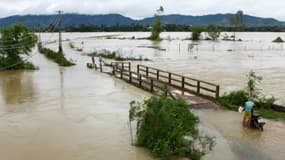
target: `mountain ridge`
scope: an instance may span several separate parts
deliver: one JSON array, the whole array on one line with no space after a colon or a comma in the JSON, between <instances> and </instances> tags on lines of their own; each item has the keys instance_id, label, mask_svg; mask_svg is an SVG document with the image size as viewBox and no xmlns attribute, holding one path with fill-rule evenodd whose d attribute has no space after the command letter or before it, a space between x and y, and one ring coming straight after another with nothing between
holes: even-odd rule
<instances>
[{"instance_id":1,"label":"mountain ridge","mask_svg":"<svg viewBox=\"0 0 285 160\"><path fill-rule=\"evenodd\" d=\"M95 15L89 14L84 14L68 13L61 16L63 20L62 25L64 27L74 26L78 26L82 24L95 25L104 25L108 26L137 24L144 25L152 25L154 17L148 17L141 19L133 19L116 13L110 14L99 14ZM163 15L161 17L164 24L189 25L199 25L206 26L210 25L225 26L229 26L229 19L235 15L230 13L223 14L220 13L216 14L212 14L197 16L177 14ZM18 23L22 23L26 25L30 28L45 24L46 25L50 24L56 20L57 15L49 14L51 15L37 15L30 14L26 15L16 15L3 18L0 19L0 27L6 27ZM279 21L273 18L265 18L248 15L244 15L244 19L246 26L252 27L265 26L284 26L285 22Z\"/></svg>"}]
</instances>

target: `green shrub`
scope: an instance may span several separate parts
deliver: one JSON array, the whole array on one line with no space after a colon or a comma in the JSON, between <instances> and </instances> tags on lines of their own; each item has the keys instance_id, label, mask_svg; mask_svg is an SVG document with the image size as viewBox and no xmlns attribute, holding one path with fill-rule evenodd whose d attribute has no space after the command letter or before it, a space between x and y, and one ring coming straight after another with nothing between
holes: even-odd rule
<instances>
[{"instance_id":1,"label":"green shrub","mask_svg":"<svg viewBox=\"0 0 285 160\"><path fill-rule=\"evenodd\" d=\"M231 92L228 94L226 94L218 99L218 102L229 109L233 110L237 110L239 106L244 105L244 104L247 100L247 95L245 91L239 90L241 91L235 91Z\"/></svg>"},{"instance_id":2,"label":"green shrub","mask_svg":"<svg viewBox=\"0 0 285 160\"><path fill-rule=\"evenodd\" d=\"M27 61L21 60L16 61L18 62L10 62L6 60L0 60L0 71L7 70L22 70L20 69L29 70L35 70L40 69L32 63Z\"/></svg>"},{"instance_id":3,"label":"green shrub","mask_svg":"<svg viewBox=\"0 0 285 160\"><path fill-rule=\"evenodd\" d=\"M205 30L204 27L196 26L197 27L192 27L191 29L192 35L191 39L194 40L200 40L201 33Z\"/></svg>"},{"instance_id":4,"label":"green shrub","mask_svg":"<svg viewBox=\"0 0 285 160\"><path fill-rule=\"evenodd\" d=\"M185 136L193 137L193 139L199 139L199 144L206 144L204 147L210 146L212 143L202 143L203 138L199 137L199 133L197 127L198 122L198 118L191 113L188 106L184 100L172 100L165 96L158 97L153 97L147 100L142 104L135 102L131 102L130 116L130 120L137 120L137 140L136 142L138 146L145 147L149 149L154 156L165 158L169 158L172 156L179 156L188 157L192 159L200 159L205 152L190 146L189 143L185 142Z\"/></svg>"},{"instance_id":5,"label":"green shrub","mask_svg":"<svg viewBox=\"0 0 285 160\"><path fill-rule=\"evenodd\" d=\"M259 98L257 102L254 103L256 103L256 107L266 109L271 109L272 106L276 100L276 98L274 97L267 98L265 97L261 97L263 98Z\"/></svg>"},{"instance_id":6,"label":"green shrub","mask_svg":"<svg viewBox=\"0 0 285 160\"><path fill-rule=\"evenodd\" d=\"M40 52L46 56L48 58L52 60L61 66L68 67L66 66L71 66L76 65L70 61L67 60L62 52L55 52L50 49L44 48L42 48Z\"/></svg>"},{"instance_id":7,"label":"green shrub","mask_svg":"<svg viewBox=\"0 0 285 160\"><path fill-rule=\"evenodd\" d=\"M220 31L221 33L220 29L214 26L209 26L207 29L208 33L207 31L209 37L210 37L211 40L216 41L220 36Z\"/></svg>"},{"instance_id":8,"label":"green shrub","mask_svg":"<svg viewBox=\"0 0 285 160\"><path fill-rule=\"evenodd\" d=\"M113 52L103 49L105 50L103 50L99 52L95 52L87 54L87 56L91 56L92 58L92 56L97 57L101 55L103 58L116 60L117 61L128 61L126 60L133 61L150 61L149 59L145 58L144 59L141 55L139 58L131 57L124 57L119 54L120 53L113 51Z\"/></svg>"}]
</instances>

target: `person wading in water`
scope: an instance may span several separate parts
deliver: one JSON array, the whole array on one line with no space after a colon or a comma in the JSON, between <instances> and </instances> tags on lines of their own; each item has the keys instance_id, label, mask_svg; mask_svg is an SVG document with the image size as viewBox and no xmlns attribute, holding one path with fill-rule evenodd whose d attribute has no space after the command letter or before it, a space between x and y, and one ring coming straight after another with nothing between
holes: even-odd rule
<instances>
[{"instance_id":1,"label":"person wading in water","mask_svg":"<svg viewBox=\"0 0 285 160\"><path fill-rule=\"evenodd\" d=\"M243 125L249 127L250 127L251 123L251 119L253 111L253 109L254 105L255 105L253 101L249 100L246 102L245 103L243 117Z\"/></svg>"}]
</instances>

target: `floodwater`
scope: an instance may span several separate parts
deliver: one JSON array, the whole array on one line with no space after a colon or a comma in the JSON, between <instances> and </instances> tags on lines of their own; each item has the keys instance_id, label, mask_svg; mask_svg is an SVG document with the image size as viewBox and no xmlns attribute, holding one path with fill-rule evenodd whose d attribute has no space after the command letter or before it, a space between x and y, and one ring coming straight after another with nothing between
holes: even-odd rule
<instances>
[{"instance_id":1,"label":"floodwater","mask_svg":"<svg viewBox=\"0 0 285 160\"><path fill-rule=\"evenodd\" d=\"M266 94L280 97L280 103L284 99L285 91L283 87L285 75L285 55L282 44L271 44L271 40L283 34L277 33L241 33L237 34L245 41L241 42L203 42L188 51L188 45L191 41L182 40L188 37L190 33L163 33L163 38L172 39L156 43L145 40L133 40L105 39L101 36L110 35L120 37L146 37L149 33L67 33L62 36L66 41L63 45L67 57L75 61L78 65L68 68L61 68L41 55L34 49L31 60L41 68L37 71L18 71L0 72L0 159L15 160L58 160L123 159L139 159L144 160L153 159L146 150L131 146L128 119L129 102L133 100L141 100L149 94L110 76L86 69L86 61L90 63L91 59L72 49L67 45L71 40L77 48L83 48L83 52L90 52L102 49L115 50L126 56L141 56L152 59L152 61L142 63L204 80L213 81L221 85L223 92L244 87L246 80L245 74L251 69L262 75L264 80L261 86ZM228 111L194 110L201 120L201 130L206 134L216 137L217 144L214 150L204 157L205 160L236 160L240 159L265 160L283 160L285 156L285 150L281 148L285 145L285 127L283 123L268 121L263 132L245 129L241 127L239 113ZM51 42L57 39L57 34L42 34L43 41ZM167 51L163 51L140 46L159 46ZM50 43L45 46L56 50L57 43Z\"/></svg>"},{"instance_id":2,"label":"floodwater","mask_svg":"<svg viewBox=\"0 0 285 160\"><path fill-rule=\"evenodd\" d=\"M275 96L279 103L285 103L285 87L282 86L285 84L285 44L281 43L271 43L278 36L285 40L285 33L236 33L238 39L242 39L242 42L222 41L215 42L207 41L195 42L194 49L189 49L189 44L192 44L192 41L184 40L190 36L190 33L185 32L173 33L163 33L161 37L168 40L160 42L153 42L146 40L135 40L105 39L101 37L109 35L118 38L132 38L130 37L140 38L149 36L149 33L141 33L88 33L84 34L78 33L66 34L64 39L69 39L77 47L83 49L83 52L92 52L97 50L106 49L113 51L118 51L121 55L131 57L142 57L152 59L151 62L144 63L155 67L174 72L195 78L209 81L221 85L221 93L237 90L244 89L247 83L247 79L246 75L252 70L258 75L264 77L261 85L259 86L265 96ZM167 50L165 51L144 47L155 46ZM47 35L46 41L52 39ZM223 34L231 35L231 33L221 33Z\"/></svg>"},{"instance_id":3,"label":"floodwater","mask_svg":"<svg viewBox=\"0 0 285 160\"><path fill-rule=\"evenodd\" d=\"M77 66L69 68L60 68L52 62L45 59L42 55L36 54L33 58L34 63L40 67L40 71L30 72L17 71L15 72L0 72L0 160L61 160L124 159L134 160L132 159L147 160L152 159L145 150L131 146L130 136L128 122L128 116L129 102L132 100L141 100L149 94L141 91L107 75L86 69L85 64L78 62Z\"/></svg>"},{"instance_id":4,"label":"floodwater","mask_svg":"<svg viewBox=\"0 0 285 160\"><path fill-rule=\"evenodd\" d=\"M199 110L194 110L194 113L200 117L201 123L201 130L205 133L212 136L216 139L216 146L214 150L204 157L204 159L220 159L243 160L284 160L285 154L284 146L285 146L284 138L285 136L285 127L283 123L270 121L271 120L261 120L266 122L263 133L262 131L245 128L241 125L241 114L236 112L231 111Z\"/></svg>"}]
</instances>

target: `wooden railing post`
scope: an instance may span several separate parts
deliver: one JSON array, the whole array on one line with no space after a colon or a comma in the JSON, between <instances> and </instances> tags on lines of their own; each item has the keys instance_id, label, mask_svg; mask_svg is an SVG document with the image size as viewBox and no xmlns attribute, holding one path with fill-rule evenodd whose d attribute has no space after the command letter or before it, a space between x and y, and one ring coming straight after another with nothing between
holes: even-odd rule
<instances>
[{"instance_id":1,"label":"wooden railing post","mask_svg":"<svg viewBox=\"0 0 285 160\"><path fill-rule=\"evenodd\" d=\"M200 94L200 81L197 81L197 93Z\"/></svg>"},{"instance_id":2,"label":"wooden railing post","mask_svg":"<svg viewBox=\"0 0 285 160\"><path fill-rule=\"evenodd\" d=\"M147 78L149 74L149 69L150 68L146 67L146 74Z\"/></svg>"},{"instance_id":3,"label":"wooden railing post","mask_svg":"<svg viewBox=\"0 0 285 160\"><path fill-rule=\"evenodd\" d=\"M139 86L142 87L142 76L141 75L137 75L139 76Z\"/></svg>"},{"instance_id":4,"label":"wooden railing post","mask_svg":"<svg viewBox=\"0 0 285 160\"><path fill-rule=\"evenodd\" d=\"M137 72L138 76L140 72L140 67L141 66L137 65Z\"/></svg>"},{"instance_id":5,"label":"wooden railing post","mask_svg":"<svg viewBox=\"0 0 285 160\"><path fill-rule=\"evenodd\" d=\"M120 69L120 78L123 79L123 69Z\"/></svg>"},{"instance_id":6,"label":"wooden railing post","mask_svg":"<svg viewBox=\"0 0 285 160\"><path fill-rule=\"evenodd\" d=\"M129 72L129 82L132 83L132 72Z\"/></svg>"},{"instance_id":7,"label":"wooden railing post","mask_svg":"<svg viewBox=\"0 0 285 160\"><path fill-rule=\"evenodd\" d=\"M159 80L159 73L160 73L158 69L157 71L157 80Z\"/></svg>"},{"instance_id":8,"label":"wooden railing post","mask_svg":"<svg viewBox=\"0 0 285 160\"><path fill-rule=\"evenodd\" d=\"M184 92L185 88L184 90L185 86L185 78L186 77L182 76L182 87L181 85L182 89L182 95L184 95Z\"/></svg>"},{"instance_id":9,"label":"wooden railing post","mask_svg":"<svg viewBox=\"0 0 285 160\"><path fill-rule=\"evenodd\" d=\"M168 77L168 82L170 86L171 84L171 73L167 73L169 74Z\"/></svg>"},{"instance_id":10,"label":"wooden railing post","mask_svg":"<svg viewBox=\"0 0 285 160\"><path fill-rule=\"evenodd\" d=\"M112 70L113 68L112 73L115 77L115 66L112 66Z\"/></svg>"},{"instance_id":11,"label":"wooden railing post","mask_svg":"<svg viewBox=\"0 0 285 160\"><path fill-rule=\"evenodd\" d=\"M123 71L124 69L124 63L121 63L122 69Z\"/></svg>"},{"instance_id":12,"label":"wooden railing post","mask_svg":"<svg viewBox=\"0 0 285 160\"><path fill-rule=\"evenodd\" d=\"M219 85L217 86L216 87L216 99L220 98L219 97L220 87Z\"/></svg>"},{"instance_id":13,"label":"wooden railing post","mask_svg":"<svg viewBox=\"0 0 285 160\"><path fill-rule=\"evenodd\" d=\"M130 72L131 70L131 62L127 63L129 64L129 68L128 68Z\"/></svg>"},{"instance_id":14,"label":"wooden railing post","mask_svg":"<svg viewBox=\"0 0 285 160\"><path fill-rule=\"evenodd\" d=\"M150 91L153 92L154 91L153 80L152 78L151 80L151 84L150 88L151 86Z\"/></svg>"}]
</instances>

